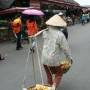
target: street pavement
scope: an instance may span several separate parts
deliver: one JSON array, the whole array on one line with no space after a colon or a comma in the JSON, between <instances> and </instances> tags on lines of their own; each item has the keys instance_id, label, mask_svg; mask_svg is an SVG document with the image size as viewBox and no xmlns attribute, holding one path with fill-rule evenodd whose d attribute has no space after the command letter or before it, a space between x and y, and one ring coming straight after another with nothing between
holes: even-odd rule
<instances>
[{"instance_id":1,"label":"street pavement","mask_svg":"<svg viewBox=\"0 0 90 90\"><path fill-rule=\"evenodd\" d=\"M23 48L24 47L22 50L18 51L15 50L15 43L11 42L8 42L0 43L0 51L3 55L6 54L7 54L6 60L2 61L0 61L0 90L22 90L23 85L25 87L26 87L30 85L34 85L35 84L35 80L33 79L36 79L36 83L41 83L41 79L39 67L38 62L38 58L40 58L42 49L43 40L40 35L37 39L37 43L39 55L39 57L37 57L37 51L36 49L34 54L31 53L29 56L28 62L27 64L27 59L29 48L30 48L28 44L23 44ZM68 41L70 46L73 59L73 63L74 62L70 70L67 74L63 75L62 81L59 86L57 90L90 90L90 69L89 71L90 63L90 38L89 40L90 36L90 23L87 24L82 26L83 25L77 24L78 25L68 27L69 36L69 40ZM46 83L46 76L43 68L42 68L44 83ZM32 57L35 63L35 77L37 78L34 78L33 66ZM25 66L27 66L27 68L25 71Z\"/></svg>"}]
</instances>

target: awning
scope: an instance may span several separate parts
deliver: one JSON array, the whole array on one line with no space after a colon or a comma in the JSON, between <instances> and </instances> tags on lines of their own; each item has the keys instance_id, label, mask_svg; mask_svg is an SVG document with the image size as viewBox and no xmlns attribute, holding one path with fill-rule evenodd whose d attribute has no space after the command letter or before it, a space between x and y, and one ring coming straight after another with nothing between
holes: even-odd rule
<instances>
[{"instance_id":1,"label":"awning","mask_svg":"<svg viewBox=\"0 0 90 90\"><path fill-rule=\"evenodd\" d=\"M64 1L56 0L47 0L47 2L45 1L41 1L45 4L48 4L53 3L51 4L57 5L64 8L72 8L70 9L75 8L76 9L77 7L77 9L82 7L76 2L72 0L62 0Z\"/></svg>"},{"instance_id":2,"label":"awning","mask_svg":"<svg viewBox=\"0 0 90 90\"><path fill-rule=\"evenodd\" d=\"M0 11L0 15L12 13L21 12L24 10L32 8L36 8L34 7L15 7L11 8Z\"/></svg>"}]
</instances>

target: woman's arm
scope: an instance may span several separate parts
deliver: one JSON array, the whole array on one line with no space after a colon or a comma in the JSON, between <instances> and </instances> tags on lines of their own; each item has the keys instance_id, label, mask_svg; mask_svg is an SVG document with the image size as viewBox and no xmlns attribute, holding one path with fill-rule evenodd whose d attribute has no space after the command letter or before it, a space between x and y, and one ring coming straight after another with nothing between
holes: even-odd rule
<instances>
[{"instance_id":1,"label":"woman's arm","mask_svg":"<svg viewBox=\"0 0 90 90\"><path fill-rule=\"evenodd\" d=\"M72 58L71 51L69 47L68 43L64 35L59 36L62 38L59 38L60 42L60 47L64 52L64 53L69 60L73 59Z\"/></svg>"},{"instance_id":2,"label":"woman's arm","mask_svg":"<svg viewBox=\"0 0 90 90\"><path fill-rule=\"evenodd\" d=\"M45 31L49 29L47 28L45 29L44 29L36 33L35 35L29 36L29 37L33 38L31 37L36 37Z\"/></svg>"}]
</instances>

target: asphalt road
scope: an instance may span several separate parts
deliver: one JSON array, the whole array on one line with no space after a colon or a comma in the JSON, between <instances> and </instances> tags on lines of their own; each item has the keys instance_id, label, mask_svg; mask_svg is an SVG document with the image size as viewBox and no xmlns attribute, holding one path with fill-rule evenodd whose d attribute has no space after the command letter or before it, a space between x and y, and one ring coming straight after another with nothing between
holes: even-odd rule
<instances>
[{"instance_id":1,"label":"asphalt road","mask_svg":"<svg viewBox=\"0 0 90 90\"><path fill-rule=\"evenodd\" d=\"M63 76L62 81L60 84L60 87L59 85L58 90L90 90L90 69L89 71L90 63L90 38L90 23L83 26L81 25L70 26L68 29L69 35L69 43L71 50L74 63L72 66L72 67L68 73ZM22 90L22 88L23 84L26 88L29 85L34 85L35 83L33 77L34 79L34 76L32 64L32 55L30 55L29 61L27 65L27 70L25 70L25 66L28 54L29 49L28 46L30 45L26 44L22 45L24 46L23 50L17 51L15 49L15 43L10 42L0 43L0 52L3 54L7 54L7 59L3 61L0 61L0 90ZM36 83L41 83L40 73L38 63L38 58L35 52L34 56L35 66L35 71ZM38 42L39 56L41 56L42 45L43 41L40 36L39 38L38 36ZM42 68L43 74L44 83L46 83L46 76L44 71ZM25 75L25 80L23 83L23 79Z\"/></svg>"}]
</instances>

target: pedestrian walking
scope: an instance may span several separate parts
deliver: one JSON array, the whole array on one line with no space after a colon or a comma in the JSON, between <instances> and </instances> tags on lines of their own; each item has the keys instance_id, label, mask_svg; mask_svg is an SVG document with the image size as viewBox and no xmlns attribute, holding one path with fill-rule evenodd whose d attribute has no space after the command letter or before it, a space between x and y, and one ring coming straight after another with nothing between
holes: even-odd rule
<instances>
[{"instance_id":1,"label":"pedestrian walking","mask_svg":"<svg viewBox=\"0 0 90 90\"><path fill-rule=\"evenodd\" d=\"M61 62L65 62L65 58L69 63L67 64L71 64L67 66L67 69L68 71L72 63L72 59L70 51L67 40L66 39L63 33L61 33L63 32L59 30L60 27L65 26L66 26L66 22L58 15L55 15L52 17L47 21L46 22L47 27L48 25L48 29L44 30L43 30L39 32L33 36L32 37L38 36L39 34L43 33L44 45L43 43L42 56L41 61L44 67L47 77L48 84L52 86L52 89L50 90L55 90L58 86L61 81L62 77L64 73L64 68L65 70L64 64ZM54 74L54 79L53 77Z\"/></svg>"},{"instance_id":2,"label":"pedestrian walking","mask_svg":"<svg viewBox=\"0 0 90 90\"><path fill-rule=\"evenodd\" d=\"M81 19L82 25L84 25L86 20L85 15L86 14L82 14Z\"/></svg>"},{"instance_id":3,"label":"pedestrian walking","mask_svg":"<svg viewBox=\"0 0 90 90\"><path fill-rule=\"evenodd\" d=\"M65 35L66 39L68 39L68 33L66 25L65 27L60 28L64 35ZM63 13L61 11L58 15L66 22L66 19Z\"/></svg>"},{"instance_id":4,"label":"pedestrian walking","mask_svg":"<svg viewBox=\"0 0 90 90\"><path fill-rule=\"evenodd\" d=\"M6 58L2 56L0 52L0 60L4 60Z\"/></svg>"},{"instance_id":5,"label":"pedestrian walking","mask_svg":"<svg viewBox=\"0 0 90 90\"><path fill-rule=\"evenodd\" d=\"M71 15L72 21L73 26L75 23L75 15L73 15L75 14Z\"/></svg>"},{"instance_id":6,"label":"pedestrian walking","mask_svg":"<svg viewBox=\"0 0 90 90\"><path fill-rule=\"evenodd\" d=\"M30 17L26 22L27 33L29 37L30 36L35 35L38 31L37 22L36 24L35 16L30 16ZM31 39L30 37L32 44L32 48L31 49L34 53L35 42L34 38Z\"/></svg>"},{"instance_id":7,"label":"pedestrian walking","mask_svg":"<svg viewBox=\"0 0 90 90\"><path fill-rule=\"evenodd\" d=\"M15 41L17 41L16 46L16 50L20 50L22 48L21 41L21 32L22 26L21 17L19 17L15 19L14 20L12 23L12 29L15 36L17 40Z\"/></svg>"}]
</instances>

